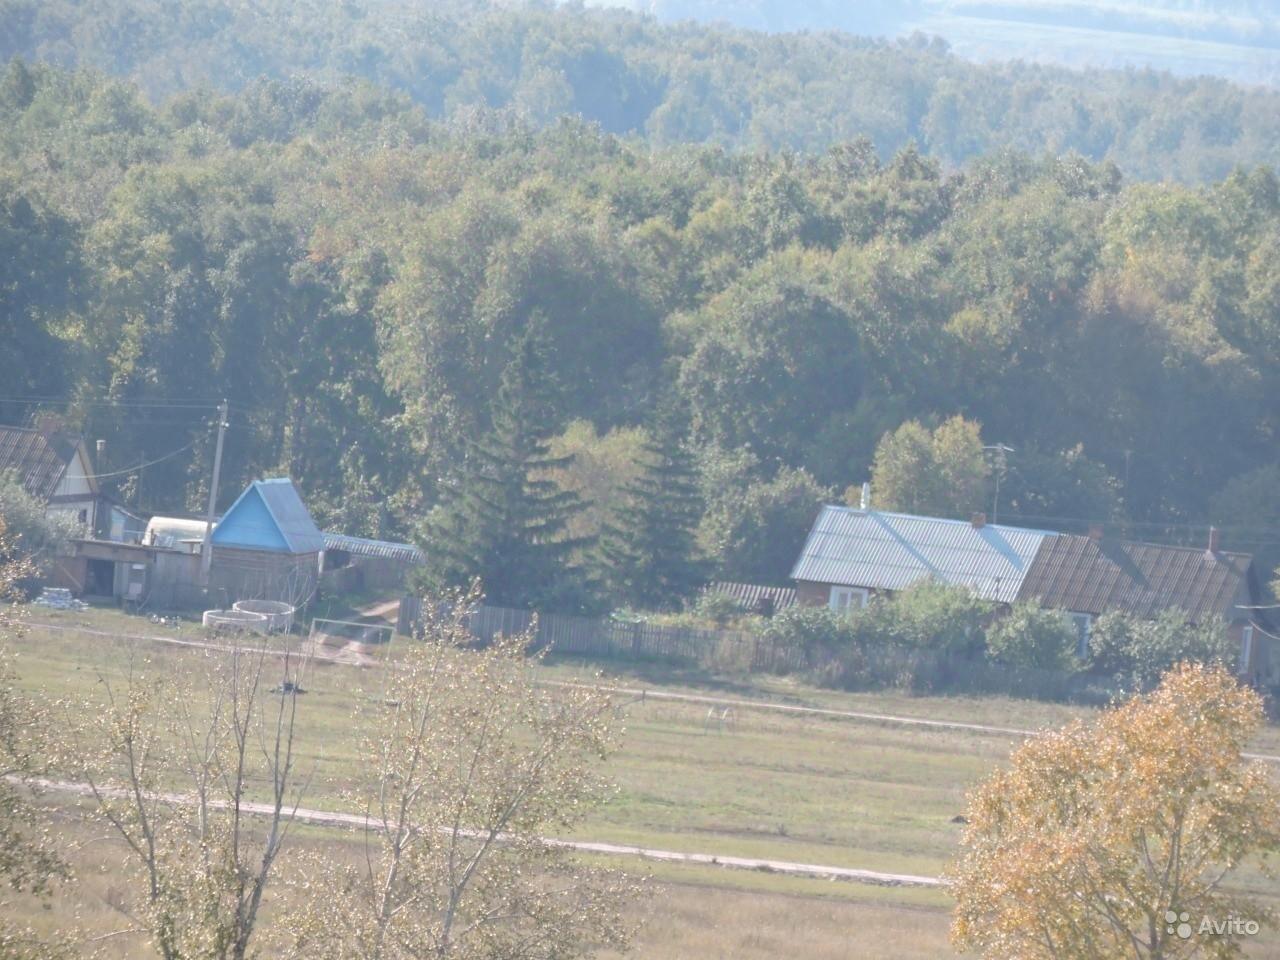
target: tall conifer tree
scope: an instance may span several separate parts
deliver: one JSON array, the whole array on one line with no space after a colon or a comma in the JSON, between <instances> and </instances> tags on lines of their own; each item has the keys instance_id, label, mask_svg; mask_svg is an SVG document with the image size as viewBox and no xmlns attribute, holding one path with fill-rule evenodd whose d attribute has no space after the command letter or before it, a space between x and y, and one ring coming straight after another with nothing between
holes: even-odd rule
<instances>
[{"instance_id":1,"label":"tall conifer tree","mask_svg":"<svg viewBox=\"0 0 1280 960\"><path fill-rule=\"evenodd\" d=\"M703 507L697 482L696 465L687 444L684 420L669 402L661 407L642 450L645 461L641 475L625 487L629 502L614 524L606 528L601 553L607 582L613 599L647 609L666 609L676 607L703 583L705 568L694 537Z\"/></svg>"},{"instance_id":2,"label":"tall conifer tree","mask_svg":"<svg viewBox=\"0 0 1280 960\"><path fill-rule=\"evenodd\" d=\"M584 543L567 535L568 520L584 505L575 493L561 490L548 476L548 471L567 465L570 459L551 457L547 440L555 431L555 386L548 362L543 320L535 315L513 349L513 356L504 371L494 403L491 427L485 436L468 445L467 458L456 484L424 524L424 547L428 557L423 579L430 588L462 586L479 576L490 604L545 610L568 610L582 607L589 592L586 578L572 558Z\"/></svg>"}]
</instances>

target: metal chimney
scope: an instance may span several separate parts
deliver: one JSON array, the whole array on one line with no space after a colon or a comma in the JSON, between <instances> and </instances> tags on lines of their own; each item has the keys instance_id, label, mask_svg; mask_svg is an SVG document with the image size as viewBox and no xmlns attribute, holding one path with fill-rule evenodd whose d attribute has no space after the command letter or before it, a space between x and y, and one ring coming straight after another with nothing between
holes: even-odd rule
<instances>
[{"instance_id":1,"label":"metal chimney","mask_svg":"<svg viewBox=\"0 0 1280 960\"><path fill-rule=\"evenodd\" d=\"M865 510L870 509L870 498L871 486L869 482L863 482L861 488L860 505L860 509Z\"/></svg>"}]
</instances>

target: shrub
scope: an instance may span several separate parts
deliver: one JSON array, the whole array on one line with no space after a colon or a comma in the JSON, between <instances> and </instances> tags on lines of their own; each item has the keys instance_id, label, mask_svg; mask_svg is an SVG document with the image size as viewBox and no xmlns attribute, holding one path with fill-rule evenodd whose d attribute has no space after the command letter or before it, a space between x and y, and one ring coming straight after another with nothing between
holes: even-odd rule
<instances>
[{"instance_id":1,"label":"shrub","mask_svg":"<svg viewBox=\"0 0 1280 960\"><path fill-rule=\"evenodd\" d=\"M924 580L891 597L875 601L857 617L864 642L878 642L911 649L936 651L943 654L970 655L980 652L984 646L984 626L994 612L994 604L977 597L968 589Z\"/></svg>"},{"instance_id":2,"label":"shrub","mask_svg":"<svg viewBox=\"0 0 1280 960\"><path fill-rule=\"evenodd\" d=\"M812 662L819 653L828 652L834 654L858 645L860 616L835 612L825 607L794 606L781 612L766 623L761 636L777 645L797 647L804 650Z\"/></svg>"},{"instance_id":3,"label":"shrub","mask_svg":"<svg viewBox=\"0 0 1280 960\"><path fill-rule=\"evenodd\" d=\"M44 505L26 491L16 473L9 471L0 474L0 515L11 538L10 550L16 555L8 559L27 558L38 568L43 568L50 560L71 538L83 535L83 528L70 516L49 518L46 514Z\"/></svg>"},{"instance_id":4,"label":"shrub","mask_svg":"<svg viewBox=\"0 0 1280 960\"><path fill-rule=\"evenodd\" d=\"M1004 665L1052 670L1069 670L1074 664L1073 651L1077 636L1071 621L1062 611L1047 609L1033 601L1014 604L1009 612L995 621L986 632L987 653L990 658Z\"/></svg>"},{"instance_id":5,"label":"shrub","mask_svg":"<svg viewBox=\"0 0 1280 960\"><path fill-rule=\"evenodd\" d=\"M1142 690L1153 689L1172 666L1183 661L1233 665L1236 651L1223 622L1217 619L1191 625L1179 611L1167 611L1153 620L1143 620L1117 613L1103 614L1094 623L1090 635L1089 648L1092 665L1098 670L1111 675L1120 686Z\"/></svg>"},{"instance_id":6,"label":"shrub","mask_svg":"<svg viewBox=\"0 0 1280 960\"><path fill-rule=\"evenodd\" d=\"M704 590L697 598L692 607L693 614L701 621L709 621L719 627L724 627L740 617L746 612L740 602L727 594Z\"/></svg>"}]
</instances>

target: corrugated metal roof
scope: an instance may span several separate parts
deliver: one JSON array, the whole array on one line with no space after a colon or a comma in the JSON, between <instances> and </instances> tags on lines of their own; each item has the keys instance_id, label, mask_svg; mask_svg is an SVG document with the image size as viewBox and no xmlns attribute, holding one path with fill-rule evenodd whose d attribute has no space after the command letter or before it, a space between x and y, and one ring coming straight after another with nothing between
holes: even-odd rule
<instances>
[{"instance_id":1,"label":"corrugated metal roof","mask_svg":"<svg viewBox=\"0 0 1280 960\"><path fill-rule=\"evenodd\" d=\"M422 563L426 559L419 548L411 544L385 541L355 537L337 533L325 532L323 536L326 550L342 550L354 555L397 560L412 563Z\"/></svg>"},{"instance_id":2,"label":"corrugated metal roof","mask_svg":"<svg viewBox=\"0 0 1280 960\"><path fill-rule=\"evenodd\" d=\"M1246 589L1252 558L1246 554L1207 551L1202 549L1061 535L1044 541L1021 588L1019 599L1037 599L1048 607L1095 614L1116 610L1147 618L1172 608L1181 610L1193 621L1230 614L1238 596Z\"/></svg>"},{"instance_id":3,"label":"corrugated metal roof","mask_svg":"<svg viewBox=\"0 0 1280 960\"><path fill-rule=\"evenodd\" d=\"M284 550L295 554L318 553L324 550L324 537L316 526L290 478L273 478L253 482L222 517L213 533L212 543L225 546L239 546L268 550Z\"/></svg>"},{"instance_id":4,"label":"corrugated metal roof","mask_svg":"<svg viewBox=\"0 0 1280 960\"><path fill-rule=\"evenodd\" d=\"M75 451L75 446L64 439L52 437L37 430L8 426L0 426L0 473L14 471L28 494L45 501L53 496Z\"/></svg>"},{"instance_id":5,"label":"corrugated metal roof","mask_svg":"<svg viewBox=\"0 0 1280 960\"><path fill-rule=\"evenodd\" d=\"M734 599L746 610L758 609L762 601L771 601L774 611L785 609L796 603L796 589L788 587L776 587L753 584L717 581L709 584L704 592L724 595Z\"/></svg>"},{"instance_id":6,"label":"corrugated metal roof","mask_svg":"<svg viewBox=\"0 0 1280 960\"><path fill-rule=\"evenodd\" d=\"M1050 532L988 524L977 529L969 522L826 505L816 520L791 576L794 580L863 587L879 590L901 590L927 577L953 585L970 587L982 598L1008 603L1017 596L1036 552Z\"/></svg>"}]
</instances>

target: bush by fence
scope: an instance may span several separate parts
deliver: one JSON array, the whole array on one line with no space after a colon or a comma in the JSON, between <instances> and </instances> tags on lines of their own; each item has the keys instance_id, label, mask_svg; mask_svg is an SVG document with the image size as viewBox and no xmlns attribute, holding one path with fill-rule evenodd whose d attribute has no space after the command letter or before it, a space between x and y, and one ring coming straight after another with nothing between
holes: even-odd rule
<instances>
[{"instance_id":1,"label":"bush by fence","mask_svg":"<svg viewBox=\"0 0 1280 960\"><path fill-rule=\"evenodd\" d=\"M535 643L556 653L602 658L652 659L683 662L709 667L771 673L787 673L805 669L809 666L804 650L793 645L774 642L758 633L745 631L717 631L645 622L547 614L536 616ZM535 620L534 614L529 611L483 606L471 617L471 630L478 639L487 642L498 634L511 635L528 630Z\"/></svg>"},{"instance_id":2,"label":"bush by fence","mask_svg":"<svg viewBox=\"0 0 1280 960\"><path fill-rule=\"evenodd\" d=\"M852 690L895 688L919 693L1002 694L1053 700L1091 698L1085 678L1069 672L1015 667L945 650L859 644L843 632L826 630L818 643L806 618L827 624L826 610L802 611L761 631L710 630L646 622L547 614L536 616L527 610L482 606L471 616L471 632L482 642L527 631L536 623L534 643L555 653L602 659L655 660L727 671L804 675L824 685ZM417 601L409 598L402 606L402 632L409 632L417 614Z\"/></svg>"},{"instance_id":3,"label":"bush by fence","mask_svg":"<svg viewBox=\"0 0 1280 960\"><path fill-rule=\"evenodd\" d=\"M803 675L822 685L850 690L899 689L923 694L1002 695L1047 700L1068 700L1102 703L1135 682L1135 666L1126 659L1127 671L1115 669L1121 654L1144 662L1155 659L1147 647L1159 647L1165 661L1218 658L1222 651L1200 642L1205 636L1219 637L1214 628L1189 628L1161 620L1149 623L1116 619L1112 647L1086 664L1057 648L1074 645L1072 630L1049 611L1023 610L1009 622L994 621L998 642L989 650L986 633L993 628L987 606L959 602L935 589L913 589L891 600L881 601L852 616L820 608L793 607L752 630L718 630L649 621L547 614L536 617L531 611L482 606L472 615L471 630L480 641L525 632L536 622L534 643L555 653L595 658L667 661L721 671ZM401 606L401 633L411 632L419 602L409 597ZM1130 634L1139 639L1154 635L1161 643L1127 643Z\"/></svg>"}]
</instances>

